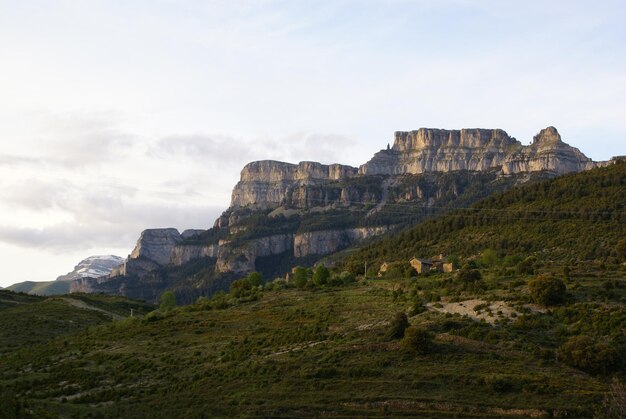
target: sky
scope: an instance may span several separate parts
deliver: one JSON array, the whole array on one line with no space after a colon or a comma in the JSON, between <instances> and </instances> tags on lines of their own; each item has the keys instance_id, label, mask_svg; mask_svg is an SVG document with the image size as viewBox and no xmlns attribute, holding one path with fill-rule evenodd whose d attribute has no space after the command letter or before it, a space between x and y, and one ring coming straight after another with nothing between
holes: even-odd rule
<instances>
[{"instance_id":1,"label":"sky","mask_svg":"<svg viewBox=\"0 0 626 419\"><path fill-rule=\"evenodd\" d=\"M0 0L0 287L23 281L53 280L90 255L104 254L129 255L142 229L164 227L208 229L227 206L242 167L251 160L271 159L295 162L309 160L358 166L392 141L394 131L421 128L502 128L526 145L543 128L556 125L564 140L597 161L626 153L626 10L624 0L535 0L513 1L471 0L293 0L287 1L83 0Z\"/></svg>"}]
</instances>

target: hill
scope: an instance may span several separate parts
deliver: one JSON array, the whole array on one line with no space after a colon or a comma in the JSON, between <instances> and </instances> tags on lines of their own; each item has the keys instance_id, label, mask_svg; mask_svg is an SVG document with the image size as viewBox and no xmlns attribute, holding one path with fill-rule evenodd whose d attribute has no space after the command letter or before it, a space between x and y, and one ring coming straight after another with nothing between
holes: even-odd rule
<instances>
[{"instance_id":1,"label":"hill","mask_svg":"<svg viewBox=\"0 0 626 419\"><path fill-rule=\"evenodd\" d=\"M611 381L605 373L589 374L568 365L555 356L569 339L582 333L597 336L609 331L623 338L624 306L608 308L596 304L570 305L549 312L528 308L523 292L510 290L519 278L504 281L489 291L517 297L507 305L516 315L492 312L495 323L474 321L469 316L447 314L437 305L421 306L425 294L453 290L449 282L451 273L422 280L380 280L342 285L307 286L300 289L277 283L262 290L216 296L189 306L97 326L39 344L26 346L0 357L0 378L4 394L12 396L15 409L38 416L82 417L86 415L110 417L321 417L407 416L416 417L590 417L601 409ZM406 348L403 340L390 337L395 315L408 309L410 326L425 331L425 342ZM581 287L570 291L575 301L598 291L593 279L580 278ZM456 292L459 301L480 296L482 292ZM623 367L618 363L611 366L613 374ZM624 298L624 289L618 289L616 298Z\"/></svg>"},{"instance_id":2,"label":"hill","mask_svg":"<svg viewBox=\"0 0 626 419\"><path fill-rule=\"evenodd\" d=\"M64 335L70 335L91 326L109 322L129 316L132 310L139 315L147 313L155 307L148 304L115 296L79 295L52 297L42 297L4 290L0 292L0 356L19 349L26 348L33 344L42 343Z\"/></svg>"},{"instance_id":3,"label":"hill","mask_svg":"<svg viewBox=\"0 0 626 419\"><path fill-rule=\"evenodd\" d=\"M367 262L372 266L379 266L384 262L408 262L411 257L427 258L433 255L442 254L465 261L479 258L485 250L494 251L501 262L511 264L521 258L533 255L542 263L553 263L561 267L568 265L617 264L616 244L626 236L626 163L618 163L608 167L595 169L584 173L564 175L555 179L531 185L522 186L493 196L465 209L458 210L451 214L427 221L401 233L365 247L346 258L344 265L352 271L362 273L363 262Z\"/></svg>"},{"instance_id":4,"label":"hill","mask_svg":"<svg viewBox=\"0 0 626 419\"><path fill-rule=\"evenodd\" d=\"M6 288L7 290L43 296L47 296L68 294L70 291L70 282L54 281L37 282L29 281L14 284Z\"/></svg>"}]
</instances>

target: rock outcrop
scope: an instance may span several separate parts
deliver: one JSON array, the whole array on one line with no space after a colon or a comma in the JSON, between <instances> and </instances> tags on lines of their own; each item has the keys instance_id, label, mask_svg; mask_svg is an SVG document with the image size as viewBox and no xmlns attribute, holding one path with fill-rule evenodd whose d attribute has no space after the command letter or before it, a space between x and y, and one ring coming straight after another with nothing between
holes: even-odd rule
<instances>
[{"instance_id":1,"label":"rock outcrop","mask_svg":"<svg viewBox=\"0 0 626 419\"><path fill-rule=\"evenodd\" d=\"M232 194L231 207L236 208L252 204L262 207L271 206L279 206L288 196L302 187L319 185L353 176L357 173L357 169L352 167L338 164L326 165L314 162L302 162L296 165L287 163L268 160L253 162L245 166L241 173L241 180L235 187Z\"/></svg>"},{"instance_id":2,"label":"rock outcrop","mask_svg":"<svg viewBox=\"0 0 626 419\"><path fill-rule=\"evenodd\" d=\"M331 230L315 231L297 234L294 237L294 256L298 258L305 257L312 255L327 255L347 247L357 244L362 241L374 237L379 236L389 231L389 226L379 226L381 227L357 228L342 230Z\"/></svg>"},{"instance_id":3,"label":"rock outcrop","mask_svg":"<svg viewBox=\"0 0 626 419\"><path fill-rule=\"evenodd\" d=\"M502 130L470 129L454 130L432 129L422 128L416 131L404 132L396 132L393 147L388 150L381 150L367 163L360 167L359 173L365 175L398 175L407 173L416 174L434 171L442 172L463 170L478 171L501 169L503 174L525 173L541 171L550 171L557 175L591 169L597 165L578 150L562 142L560 136L554 127L548 127L538 134L530 146L525 146Z\"/></svg>"},{"instance_id":4,"label":"rock outcrop","mask_svg":"<svg viewBox=\"0 0 626 419\"><path fill-rule=\"evenodd\" d=\"M173 248L184 240L176 228L165 228L163 229L152 229L144 230L141 234L134 249L128 259L135 259L144 258L155 262L160 265L165 265L170 263Z\"/></svg>"}]
</instances>

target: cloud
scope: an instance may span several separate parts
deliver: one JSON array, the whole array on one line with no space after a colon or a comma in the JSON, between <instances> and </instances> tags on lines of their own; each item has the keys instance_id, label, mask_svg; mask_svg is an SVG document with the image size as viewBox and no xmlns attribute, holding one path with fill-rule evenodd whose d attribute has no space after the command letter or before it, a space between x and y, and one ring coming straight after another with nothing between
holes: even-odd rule
<instances>
[{"instance_id":1,"label":"cloud","mask_svg":"<svg viewBox=\"0 0 626 419\"><path fill-rule=\"evenodd\" d=\"M254 149L249 147L246 143L229 136L193 134L191 135L171 135L158 140L156 144L149 148L147 152L147 156L167 159L181 157L204 163L208 161L221 165L228 165L250 159L254 153Z\"/></svg>"},{"instance_id":2,"label":"cloud","mask_svg":"<svg viewBox=\"0 0 626 419\"><path fill-rule=\"evenodd\" d=\"M199 134L189 135L174 135L162 138L154 145L148 149L148 156L162 159L181 158L187 159L202 164L205 168L209 162L218 166L232 167L236 165L242 166L249 161L271 159L298 162L304 160L310 160L336 164L339 157L348 153L352 147L356 146L356 141L345 136L337 134L307 133L296 133L283 137L270 137L247 139L238 139L228 136L216 136Z\"/></svg>"},{"instance_id":3,"label":"cloud","mask_svg":"<svg viewBox=\"0 0 626 419\"><path fill-rule=\"evenodd\" d=\"M36 165L43 163L41 159L15 155L4 154L0 154L0 166L8 166L13 167L29 165L29 166Z\"/></svg>"},{"instance_id":4,"label":"cloud","mask_svg":"<svg viewBox=\"0 0 626 419\"><path fill-rule=\"evenodd\" d=\"M121 247L128 246L130 252L141 231L148 228L174 227L183 230L189 228L196 228L205 229L210 228L223 209L222 207L155 204L132 204L114 208L108 212L93 211L89 213L83 213L77 220L69 222L63 222L41 228L0 225L0 241L17 246L50 250L55 252L74 251L84 249L108 247Z\"/></svg>"},{"instance_id":5,"label":"cloud","mask_svg":"<svg viewBox=\"0 0 626 419\"><path fill-rule=\"evenodd\" d=\"M349 157L346 155L358 144L355 140L339 134L329 134L312 133L308 134L294 134L284 138L279 139L276 143L285 144L283 152L286 159L293 161L307 160L318 161L324 163L343 163L337 159ZM266 149L275 148L275 142L269 142Z\"/></svg>"}]
</instances>

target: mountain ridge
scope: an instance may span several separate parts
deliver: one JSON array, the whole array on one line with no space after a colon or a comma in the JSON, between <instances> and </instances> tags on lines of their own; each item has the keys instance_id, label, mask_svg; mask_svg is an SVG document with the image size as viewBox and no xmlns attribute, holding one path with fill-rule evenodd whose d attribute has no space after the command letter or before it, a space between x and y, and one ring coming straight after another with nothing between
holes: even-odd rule
<instances>
[{"instance_id":1,"label":"mountain ridge","mask_svg":"<svg viewBox=\"0 0 626 419\"><path fill-rule=\"evenodd\" d=\"M315 162L288 163L271 160L254 161L243 167L240 180L233 189L231 205L215 222L212 229L181 233L173 229L149 229L144 231L126 262L107 277L79 279L72 284L72 292L129 292L125 285L125 276L138 284L146 279L155 293L163 286L186 283L185 279L172 272L186 272L195 260L205 259L201 282L224 283L224 278L241 275L273 265L283 268L264 272L271 277L284 274L290 264L311 264L322 257L460 206L470 204L494 192L506 190L517 185L610 164L610 162L593 162L577 149L564 143L554 126L540 131L529 146L525 146L502 130L475 129L453 130L429 129L395 133L394 145L375 154L371 160L359 168L338 164L327 165ZM200 288L196 274L193 289Z\"/></svg>"}]
</instances>

